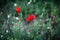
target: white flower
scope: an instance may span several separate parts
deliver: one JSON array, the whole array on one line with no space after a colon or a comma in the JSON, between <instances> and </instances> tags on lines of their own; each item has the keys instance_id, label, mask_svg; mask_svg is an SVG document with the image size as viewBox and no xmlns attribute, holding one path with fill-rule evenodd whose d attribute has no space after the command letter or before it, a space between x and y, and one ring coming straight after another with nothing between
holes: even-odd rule
<instances>
[{"instance_id":1,"label":"white flower","mask_svg":"<svg viewBox=\"0 0 60 40\"><path fill-rule=\"evenodd\" d=\"M3 36L4 35L1 35L1 39Z\"/></svg>"},{"instance_id":2,"label":"white flower","mask_svg":"<svg viewBox=\"0 0 60 40\"><path fill-rule=\"evenodd\" d=\"M16 20L19 20L18 16L17 18L16 16Z\"/></svg>"},{"instance_id":3,"label":"white flower","mask_svg":"<svg viewBox=\"0 0 60 40\"><path fill-rule=\"evenodd\" d=\"M31 2L28 2L29 5Z\"/></svg>"},{"instance_id":4,"label":"white flower","mask_svg":"<svg viewBox=\"0 0 60 40\"><path fill-rule=\"evenodd\" d=\"M10 15L6 16L9 18L10 18Z\"/></svg>"},{"instance_id":5,"label":"white flower","mask_svg":"<svg viewBox=\"0 0 60 40\"><path fill-rule=\"evenodd\" d=\"M16 2L15 4L14 2L14 6L17 6Z\"/></svg>"},{"instance_id":6,"label":"white flower","mask_svg":"<svg viewBox=\"0 0 60 40\"><path fill-rule=\"evenodd\" d=\"M47 29L50 29L52 27L47 27Z\"/></svg>"},{"instance_id":7,"label":"white flower","mask_svg":"<svg viewBox=\"0 0 60 40\"><path fill-rule=\"evenodd\" d=\"M33 0L30 0L27 4L29 5L32 1Z\"/></svg>"},{"instance_id":8,"label":"white flower","mask_svg":"<svg viewBox=\"0 0 60 40\"><path fill-rule=\"evenodd\" d=\"M10 31L6 30L6 34L7 33Z\"/></svg>"}]
</instances>

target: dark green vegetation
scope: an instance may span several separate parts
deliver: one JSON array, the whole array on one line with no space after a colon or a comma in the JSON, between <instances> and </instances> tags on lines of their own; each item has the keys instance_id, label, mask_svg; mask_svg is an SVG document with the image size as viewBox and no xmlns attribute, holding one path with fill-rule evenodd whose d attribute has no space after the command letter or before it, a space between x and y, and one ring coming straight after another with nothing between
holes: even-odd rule
<instances>
[{"instance_id":1,"label":"dark green vegetation","mask_svg":"<svg viewBox=\"0 0 60 40\"><path fill-rule=\"evenodd\" d=\"M60 1L58 0L35 0L35 3L34 0L29 4L28 5L29 0L0 0L0 40L60 40ZM31 22L26 22L25 18L30 14L32 13L35 14L37 18L33 21ZM16 13L15 9L16 7L14 5L16 2L17 6L20 6L22 10L21 10L20 14ZM19 18L19 22L14 18L18 17ZM9 15L10 15L10 18L6 17Z\"/></svg>"}]
</instances>

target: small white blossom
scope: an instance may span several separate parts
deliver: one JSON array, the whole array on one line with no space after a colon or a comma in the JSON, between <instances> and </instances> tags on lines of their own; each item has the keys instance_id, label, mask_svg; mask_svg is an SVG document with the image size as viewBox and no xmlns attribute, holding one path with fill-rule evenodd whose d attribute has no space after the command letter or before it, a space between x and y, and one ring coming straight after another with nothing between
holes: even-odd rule
<instances>
[{"instance_id":1,"label":"small white blossom","mask_svg":"<svg viewBox=\"0 0 60 40\"><path fill-rule=\"evenodd\" d=\"M1 35L1 39L3 36L4 35Z\"/></svg>"},{"instance_id":2,"label":"small white blossom","mask_svg":"<svg viewBox=\"0 0 60 40\"><path fill-rule=\"evenodd\" d=\"M15 4L14 2L14 6L17 6L16 2Z\"/></svg>"},{"instance_id":3,"label":"small white blossom","mask_svg":"<svg viewBox=\"0 0 60 40\"><path fill-rule=\"evenodd\" d=\"M33 0L30 0L27 4L29 5L32 1Z\"/></svg>"},{"instance_id":4,"label":"small white blossom","mask_svg":"<svg viewBox=\"0 0 60 40\"><path fill-rule=\"evenodd\" d=\"M6 16L9 18L10 18L10 15Z\"/></svg>"},{"instance_id":5,"label":"small white blossom","mask_svg":"<svg viewBox=\"0 0 60 40\"><path fill-rule=\"evenodd\" d=\"M47 27L47 29L50 29L50 27Z\"/></svg>"},{"instance_id":6,"label":"small white blossom","mask_svg":"<svg viewBox=\"0 0 60 40\"><path fill-rule=\"evenodd\" d=\"M31 2L28 2L29 5Z\"/></svg>"},{"instance_id":7,"label":"small white blossom","mask_svg":"<svg viewBox=\"0 0 60 40\"><path fill-rule=\"evenodd\" d=\"M19 20L18 16L17 18L16 16L16 20Z\"/></svg>"},{"instance_id":8,"label":"small white blossom","mask_svg":"<svg viewBox=\"0 0 60 40\"><path fill-rule=\"evenodd\" d=\"M10 31L6 30L6 34L7 33Z\"/></svg>"}]
</instances>

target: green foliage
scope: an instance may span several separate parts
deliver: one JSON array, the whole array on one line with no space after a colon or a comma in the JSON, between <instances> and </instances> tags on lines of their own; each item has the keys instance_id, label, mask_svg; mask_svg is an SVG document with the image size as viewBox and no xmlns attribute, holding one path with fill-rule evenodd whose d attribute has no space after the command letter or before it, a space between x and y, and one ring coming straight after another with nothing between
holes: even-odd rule
<instances>
[{"instance_id":1,"label":"green foliage","mask_svg":"<svg viewBox=\"0 0 60 40\"><path fill-rule=\"evenodd\" d=\"M0 37L2 39L3 38L3 40L44 40L42 39L47 40L51 40L50 36L51 37L54 36L54 35L59 33L59 25L60 27L59 22L57 26L55 25L54 24L52 25L52 23L56 22L54 21L59 21L60 18L56 17L58 16L58 11L56 10L58 10L56 5L52 2L50 1L51 2L47 1L41 1L43 0L39 1L41 0L36 0L35 4L33 1L29 4L27 3L29 2L24 0L23 2L18 0L16 0L16 2L17 6L14 6L15 3L13 2L10 2L10 1L13 1L11 0L6 0L8 1L11 3L7 4L6 7L6 11L7 9L6 14L7 17L9 14L10 17L6 19L8 20L4 20L4 23L1 29L0 34L1 35L2 33L3 37L2 38ZM35 14L36 15L36 19L28 23L25 19L26 19L28 15L30 15L31 14ZM21 8L21 12L19 13L20 14L16 13L15 8L18 6L22 7ZM58 19L55 19L54 20L53 16L56 16L54 17ZM4 31L8 30L8 31L7 35L6 32ZM53 28L53 25L55 26ZM0 14L0 16L1 16L1 15ZM16 15L17 15L17 16L16 17ZM19 19L16 19L17 18ZM56 28L55 29L55 27L56 27ZM4 36L4 34L5 34L5 35Z\"/></svg>"}]
</instances>

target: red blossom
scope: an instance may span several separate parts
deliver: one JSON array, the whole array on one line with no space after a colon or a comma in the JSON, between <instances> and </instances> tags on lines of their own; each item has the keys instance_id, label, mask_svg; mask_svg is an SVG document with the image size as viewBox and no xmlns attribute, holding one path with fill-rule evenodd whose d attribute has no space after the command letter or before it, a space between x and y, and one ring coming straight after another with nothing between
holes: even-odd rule
<instances>
[{"instance_id":1,"label":"red blossom","mask_svg":"<svg viewBox=\"0 0 60 40\"><path fill-rule=\"evenodd\" d=\"M26 21L30 22L31 21L35 19L37 17L33 14L30 14L26 19Z\"/></svg>"},{"instance_id":2,"label":"red blossom","mask_svg":"<svg viewBox=\"0 0 60 40\"><path fill-rule=\"evenodd\" d=\"M16 7L16 12L19 13L21 12L21 7Z\"/></svg>"}]
</instances>

